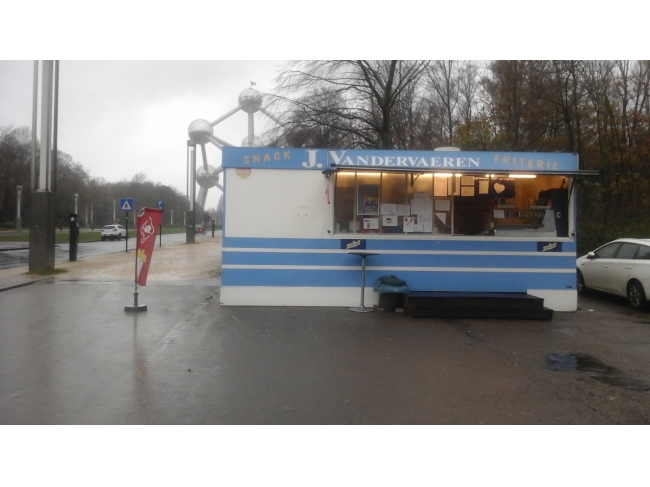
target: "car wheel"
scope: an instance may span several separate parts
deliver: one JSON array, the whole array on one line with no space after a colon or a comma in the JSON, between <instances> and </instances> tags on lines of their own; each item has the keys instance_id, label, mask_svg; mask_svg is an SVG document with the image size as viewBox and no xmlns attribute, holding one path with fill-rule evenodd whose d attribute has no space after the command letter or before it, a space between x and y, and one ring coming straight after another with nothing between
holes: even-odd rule
<instances>
[{"instance_id":1,"label":"car wheel","mask_svg":"<svg viewBox=\"0 0 650 487\"><path fill-rule=\"evenodd\" d=\"M122 237L121 234L117 236L118 241L121 241Z\"/></svg>"},{"instance_id":2,"label":"car wheel","mask_svg":"<svg viewBox=\"0 0 650 487\"><path fill-rule=\"evenodd\" d=\"M646 307L648 303L646 299L645 292L643 287L639 281L633 280L628 284L627 289L627 296L629 304L635 309L642 309Z\"/></svg>"},{"instance_id":3,"label":"car wheel","mask_svg":"<svg viewBox=\"0 0 650 487\"><path fill-rule=\"evenodd\" d=\"M584 279L582 274L578 269L577 272L577 289L578 293L582 294L586 293L587 289L588 289L585 285Z\"/></svg>"},{"instance_id":4,"label":"car wheel","mask_svg":"<svg viewBox=\"0 0 650 487\"><path fill-rule=\"evenodd\" d=\"M101 241L105 241L105 237L103 235L101 238Z\"/></svg>"}]
</instances>

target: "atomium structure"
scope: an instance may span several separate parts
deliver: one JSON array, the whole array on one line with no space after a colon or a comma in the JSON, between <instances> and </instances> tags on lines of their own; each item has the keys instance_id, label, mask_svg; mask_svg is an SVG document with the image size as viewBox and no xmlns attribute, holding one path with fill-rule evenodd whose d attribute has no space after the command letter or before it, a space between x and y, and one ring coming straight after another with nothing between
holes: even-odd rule
<instances>
[{"instance_id":1,"label":"atomium structure","mask_svg":"<svg viewBox=\"0 0 650 487\"><path fill-rule=\"evenodd\" d=\"M225 146L234 146L215 136L214 131L215 126L241 110L248 114L248 134L241 143L243 147L257 147L262 146L262 140L254 135L254 114L259 111L278 124L280 122L270 114L262 107L263 95L250 87L239 94L237 107L212 122L202 119L197 119L190 124L188 130L189 139L188 146L194 148L192 153L193 161L193 167L195 167L195 148L198 144L201 149L203 165L196 170L192 169L191 175L193 180L189 183L193 189L198 182L200 189L196 201L203 209L207 198L208 190L215 186L223 191L223 187L218 181L223 170L222 166L217 168L208 164L205 146L209 142L221 150ZM195 198L191 195L187 194L191 201Z\"/></svg>"}]
</instances>

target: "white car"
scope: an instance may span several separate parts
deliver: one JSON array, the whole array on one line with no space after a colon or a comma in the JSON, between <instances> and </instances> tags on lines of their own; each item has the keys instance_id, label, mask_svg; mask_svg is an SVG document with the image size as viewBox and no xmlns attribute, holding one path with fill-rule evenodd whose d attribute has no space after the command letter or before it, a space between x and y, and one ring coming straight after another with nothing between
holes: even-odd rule
<instances>
[{"instance_id":1,"label":"white car","mask_svg":"<svg viewBox=\"0 0 650 487\"><path fill-rule=\"evenodd\" d=\"M620 296L627 297L629 304L636 309L645 308L650 300L650 239L621 238L606 244L576 260L578 292L583 292L587 289L592 289Z\"/></svg>"},{"instance_id":2,"label":"white car","mask_svg":"<svg viewBox=\"0 0 650 487\"><path fill-rule=\"evenodd\" d=\"M121 240L122 238L126 238L126 229L119 224L113 224L109 225L106 225L102 228L101 233L101 240L104 241L107 239L114 240L114 239Z\"/></svg>"}]
</instances>

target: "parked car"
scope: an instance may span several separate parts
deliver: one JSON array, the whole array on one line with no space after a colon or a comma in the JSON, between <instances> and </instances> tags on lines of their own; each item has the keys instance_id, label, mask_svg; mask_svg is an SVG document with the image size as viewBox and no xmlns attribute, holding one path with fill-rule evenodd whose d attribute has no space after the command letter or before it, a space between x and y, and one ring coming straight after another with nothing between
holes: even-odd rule
<instances>
[{"instance_id":1,"label":"parked car","mask_svg":"<svg viewBox=\"0 0 650 487\"><path fill-rule=\"evenodd\" d=\"M121 240L123 237L126 238L126 229L119 224L113 224L109 225L105 225L102 229L100 234L102 242L107 239L114 240L114 239Z\"/></svg>"},{"instance_id":2,"label":"parked car","mask_svg":"<svg viewBox=\"0 0 650 487\"><path fill-rule=\"evenodd\" d=\"M585 292L588 288L620 296L627 297L629 303L635 310L647 307L650 297L650 239L621 238L608 243L585 255L580 257L576 260L578 292Z\"/></svg>"},{"instance_id":3,"label":"parked car","mask_svg":"<svg viewBox=\"0 0 650 487\"><path fill-rule=\"evenodd\" d=\"M195 225L195 234L205 235L205 230L203 225Z\"/></svg>"}]
</instances>

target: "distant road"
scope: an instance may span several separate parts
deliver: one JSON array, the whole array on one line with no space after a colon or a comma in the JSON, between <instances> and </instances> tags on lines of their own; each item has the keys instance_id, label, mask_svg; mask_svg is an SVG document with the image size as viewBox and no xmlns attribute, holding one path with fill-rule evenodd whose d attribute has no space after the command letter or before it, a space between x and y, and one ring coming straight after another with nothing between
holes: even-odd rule
<instances>
[{"instance_id":1,"label":"distant road","mask_svg":"<svg viewBox=\"0 0 650 487\"><path fill-rule=\"evenodd\" d=\"M95 256L113 253L125 252L127 247L125 240L117 241L102 241L79 243L77 249L77 260ZM0 269L5 269L29 265L29 248L0 251ZM60 244L55 247L55 262L69 261L70 244ZM184 242L186 237L184 233L179 233L175 234L163 234L162 239L162 245L180 242ZM131 251L135 249L135 241L133 237L128 240L128 250ZM156 246L158 246L160 241L159 235L156 239ZM25 243L20 243L15 245L18 247L25 246ZM221 230L215 232L215 236L221 235ZM196 238L199 242L202 236L197 235ZM208 235L211 235L211 231L208 231Z\"/></svg>"}]
</instances>

